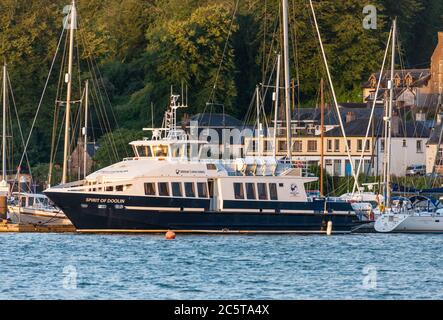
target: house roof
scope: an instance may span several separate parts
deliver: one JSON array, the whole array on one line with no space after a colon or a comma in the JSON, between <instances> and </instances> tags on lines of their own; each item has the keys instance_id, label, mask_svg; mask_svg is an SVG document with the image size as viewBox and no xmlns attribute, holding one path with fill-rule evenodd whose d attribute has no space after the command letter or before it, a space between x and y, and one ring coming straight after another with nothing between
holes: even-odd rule
<instances>
[{"instance_id":1,"label":"house roof","mask_svg":"<svg viewBox=\"0 0 443 320\"><path fill-rule=\"evenodd\" d=\"M403 70L394 70L394 77L400 77L401 81L401 86L404 87L405 85L405 79L408 75L412 77L412 82L411 87L419 87L427 84L427 82L430 78L431 74L430 69L405 69ZM362 88L373 88L373 85L371 83L371 78L375 78L377 82L380 77L380 71L375 73L371 74L367 81L362 84ZM390 80L390 69L383 72L381 80L381 87L386 89L388 80Z\"/></svg>"},{"instance_id":2,"label":"house roof","mask_svg":"<svg viewBox=\"0 0 443 320\"><path fill-rule=\"evenodd\" d=\"M347 114L352 114L357 119L369 119L371 112L371 108L363 107L344 107L340 106L340 113L343 123L345 123ZM299 121L313 120L320 125L321 116L319 108L301 108L296 111L293 117L293 120L301 120ZM325 110L324 121L325 125L339 125L339 121L337 113L335 108L330 107ZM374 111L375 117L382 117L384 113L384 108L377 107Z\"/></svg>"},{"instance_id":3,"label":"house roof","mask_svg":"<svg viewBox=\"0 0 443 320\"><path fill-rule=\"evenodd\" d=\"M398 131L392 133L392 137L403 138L426 138L430 136L430 131L428 127L424 124L420 122L412 121L404 122L399 118ZM347 136L352 137L364 137L366 133L369 122L369 118L361 118L344 124L345 132ZM383 137L383 121L381 117L376 117L374 123L375 125L374 136L379 137ZM333 129L326 132L324 136L331 137L343 137L342 132L340 127L338 127ZM369 132L372 136L372 123Z\"/></svg>"},{"instance_id":4,"label":"house roof","mask_svg":"<svg viewBox=\"0 0 443 320\"><path fill-rule=\"evenodd\" d=\"M222 128L226 127L231 128L239 128L244 126L243 122L227 114L215 113L200 113L191 117L188 121L198 121L198 126L201 127Z\"/></svg>"}]
</instances>

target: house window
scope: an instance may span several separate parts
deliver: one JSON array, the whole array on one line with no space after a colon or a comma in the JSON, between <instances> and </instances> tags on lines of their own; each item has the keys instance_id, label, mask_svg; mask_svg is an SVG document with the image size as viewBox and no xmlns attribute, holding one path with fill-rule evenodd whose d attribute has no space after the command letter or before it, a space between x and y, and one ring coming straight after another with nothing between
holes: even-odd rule
<instances>
[{"instance_id":1,"label":"house window","mask_svg":"<svg viewBox=\"0 0 443 320\"><path fill-rule=\"evenodd\" d=\"M347 145L349 150L351 150L351 145L352 147L351 140L347 140Z\"/></svg>"},{"instance_id":2,"label":"house window","mask_svg":"<svg viewBox=\"0 0 443 320\"><path fill-rule=\"evenodd\" d=\"M270 183L269 185L270 199L273 200L278 200L277 187L276 183Z\"/></svg>"},{"instance_id":3,"label":"house window","mask_svg":"<svg viewBox=\"0 0 443 320\"><path fill-rule=\"evenodd\" d=\"M246 191L247 199L250 200L254 200L256 199L255 190L255 184L253 183L246 183Z\"/></svg>"},{"instance_id":4,"label":"house window","mask_svg":"<svg viewBox=\"0 0 443 320\"><path fill-rule=\"evenodd\" d=\"M207 184L202 182L198 182L200 183L197 183L197 187L198 195L200 198L207 198L208 196L207 188Z\"/></svg>"},{"instance_id":5,"label":"house window","mask_svg":"<svg viewBox=\"0 0 443 320\"><path fill-rule=\"evenodd\" d=\"M308 143L308 152L316 152L317 150L317 141L315 140L309 140Z\"/></svg>"},{"instance_id":6,"label":"house window","mask_svg":"<svg viewBox=\"0 0 443 320\"><path fill-rule=\"evenodd\" d=\"M334 144L334 150L335 152L339 152L340 150L340 141L339 139L335 139Z\"/></svg>"},{"instance_id":7,"label":"house window","mask_svg":"<svg viewBox=\"0 0 443 320\"><path fill-rule=\"evenodd\" d=\"M417 153L421 153L423 152L422 147L422 142L421 140L417 140L416 143L416 148L417 152L416 150Z\"/></svg>"},{"instance_id":8,"label":"house window","mask_svg":"<svg viewBox=\"0 0 443 320\"><path fill-rule=\"evenodd\" d=\"M362 139L358 139L357 142L357 151L362 151L363 145L363 141Z\"/></svg>"},{"instance_id":9,"label":"house window","mask_svg":"<svg viewBox=\"0 0 443 320\"><path fill-rule=\"evenodd\" d=\"M267 185L264 183L258 183L257 186L257 188L259 200L268 200L267 189Z\"/></svg>"},{"instance_id":10,"label":"house window","mask_svg":"<svg viewBox=\"0 0 443 320\"><path fill-rule=\"evenodd\" d=\"M329 140L328 138L327 143L327 150L328 152L332 152L333 147L332 146L332 140Z\"/></svg>"},{"instance_id":11,"label":"house window","mask_svg":"<svg viewBox=\"0 0 443 320\"><path fill-rule=\"evenodd\" d=\"M283 152L287 150L287 146L286 141L279 141L278 144L278 148L279 152Z\"/></svg>"},{"instance_id":12,"label":"house window","mask_svg":"<svg viewBox=\"0 0 443 320\"><path fill-rule=\"evenodd\" d=\"M301 140L297 140L293 142L293 151L296 152L302 152L302 142Z\"/></svg>"},{"instance_id":13,"label":"house window","mask_svg":"<svg viewBox=\"0 0 443 320\"><path fill-rule=\"evenodd\" d=\"M183 195L182 188L182 184L179 182L173 182L172 185L172 193L174 197L182 197Z\"/></svg>"},{"instance_id":14,"label":"house window","mask_svg":"<svg viewBox=\"0 0 443 320\"><path fill-rule=\"evenodd\" d=\"M243 183L234 183L234 191L235 199L239 199L240 200L244 199L244 190Z\"/></svg>"},{"instance_id":15,"label":"house window","mask_svg":"<svg viewBox=\"0 0 443 320\"><path fill-rule=\"evenodd\" d=\"M186 197L195 197L195 190L194 183L190 182L185 182L185 191Z\"/></svg>"},{"instance_id":16,"label":"house window","mask_svg":"<svg viewBox=\"0 0 443 320\"><path fill-rule=\"evenodd\" d=\"M341 160L334 160L334 166L333 170L334 176L341 176Z\"/></svg>"},{"instance_id":17,"label":"house window","mask_svg":"<svg viewBox=\"0 0 443 320\"><path fill-rule=\"evenodd\" d=\"M159 196L163 196L168 197L170 195L169 190L169 184L166 182L160 182L162 183L158 183Z\"/></svg>"},{"instance_id":18,"label":"house window","mask_svg":"<svg viewBox=\"0 0 443 320\"><path fill-rule=\"evenodd\" d=\"M155 196L156 194L156 190L155 183L145 183L144 186L145 191L145 195L150 195Z\"/></svg>"},{"instance_id":19,"label":"house window","mask_svg":"<svg viewBox=\"0 0 443 320\"><path fill-rule=\"evenodd\" d=\"M366 152L370 151L370 141L368 140L366 140L365 151L368 151Z\"/></svg>"}]
</instances>

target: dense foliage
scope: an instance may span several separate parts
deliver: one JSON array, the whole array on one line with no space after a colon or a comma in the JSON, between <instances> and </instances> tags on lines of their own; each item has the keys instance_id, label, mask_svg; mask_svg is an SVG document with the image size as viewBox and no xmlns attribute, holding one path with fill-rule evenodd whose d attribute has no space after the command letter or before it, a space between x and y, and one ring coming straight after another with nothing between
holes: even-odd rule
<instances>
[{"instance_id":1,"label":"dense foliage","mask_svg":"<svg viewBox=\"0 0 443 320\"><path fill-rule=\"evenodd\" d=\"M108 131L123 128L136 131L151 123L151 103L156 124L160 124L172 85L177 93L183 85L188 87L190 114L217 107L206 102L221 103L232 115L242 118L247 111L255 86L269 78L277 52L281 52L280 11L280 0L240 0L237 7L234 0L78 0L79 19L78 54L75 59L85 73L78 81L92 75L90 68L92 60L99 68L102 80L101 87L112 106L114 121L109 121L109 130L99 130L102 125L94 124L94 136L96 140ZM443 2L439 0L340 0L314 1L323 39L340 101L361 101L360 85L371 73L379 68L392 16L398 16L404 67L427 67L437 39L436 31L443 31ZM0 0L0 59L7 59L20 117L26 135L31 125L62 28L63 8L68 0ZM309 105L317 97L319 79L324 74L311 14L306 0L289 0L292 76L300 82L300 104ZM29 156L33 164L49 162L55 100L59 81L57 75L63 67L56 65L42 107L30 145ZM373 3L378 9L378 27L375 31L362 28L363 6ZM123 145L132 135L126 139L118 139ZM102 150L100 164L106 158ZM20 144L17 140L15 149L20 151ZM110 139L101 139L105 146Z\"/></svg>"}]
</instances>

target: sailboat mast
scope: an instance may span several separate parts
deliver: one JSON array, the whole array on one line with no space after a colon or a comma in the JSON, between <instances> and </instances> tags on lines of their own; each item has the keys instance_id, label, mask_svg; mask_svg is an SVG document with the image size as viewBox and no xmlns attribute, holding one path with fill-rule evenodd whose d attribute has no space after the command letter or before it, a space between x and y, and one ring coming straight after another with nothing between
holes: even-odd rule
<instances>
[{"instance_id":1,"label":"sailboat mast","mask_svg":"<svg viewBox=\"0 0 443 320\"><path fill-rule=\"evenodd\" d=\"M289 50L288 22L288 0L282 0L283 18L283 37L284 43L283 47L284 51L284 66L285 96L286 118L286 132L287 154L287 160L291 163L292 158L291 149L292 140L291 133L291 117L290 94L290 73Z\"/></svg>"},{"instance_id":2,"label":"sailboat mast","mask_svg":"<svg viewBox=\"0 0 443 320\"><path fill-rule=\"evenodd\" d=\"M72 85L72 69L73 63L74 41L74 32L76 24L76 15L75 0L73 0L72 3L70 15L70 20L69 49L68 68L68 72L65 76L65 81L67 85L67 97L66 101L65 122L64 152L63 165L62 181L60 182L63 184L67 183L68 162L69 152L70 126L70 109L71 105Z\"/></svg>"},{"instance_id":3,"label":"sailboat mast","mask_svg":"<svg viewBox=\"0 0 443 320\"><path fill-rule=\"evenodd\" d=\"M7 74L7 70L6 61L3 66L3 120L2 126L3 124L2 133L2 182L6 182L6 114L7 92L7 79L6 81Z\"/></svg>"},{"instance_id":4,"label":"sailboat mast","mask_svg":"<svg viewBox=\"0 0 443 320\"><path fill-rule=\"evenodd\" d=\"M386 203L389 207L391 196L391 174L390 176L391 170L390 166L391 164L391 148L392 128L391 130L392 122L393 101L394 89L394 72L395 64L396 42L396 28L397 22L395 17L393 24L392 50L391 61L391 70L389 86L389 96L388 113L387 120L388 140L386 144L387 158L387 165L386 184L387 192Z\"/></svg>"},{"instance_id":5,"label":"sailboat mast","mask_svg":"<svg viewBox=\"0 0 443 320\"><path fill-rule=\"evenodd\" d=\"M260 87L256 86L256 110L257 116L256 114L256 119L257 125L256 123L257 129L257 156L261 157L261 137L260 118L260 97L259 88Z\"/></svg>"},{"instance_id":6,"label":"sailboat mast","mask_svg":"<svg viewBox=\"0 0 443 320\"><path fill-rule=\"evenodd\" d=\"M277 147L278 149L277 142L277 130L278 110L279 100L280 80L281 56L279 53L277 56L277 70L276 79L275 100L275 104L274 125L274 133L273 140L274 150L273 154L274 158L276 157L277 153Z\"/></svg>"},{"instance_id":7,"label":"sailboat mast","mask_svg":"<svg viewBox=\"0 0 443 320\"><path fill-rule=\"evenodd\" d=\"M320 84L321 102L321 107L320 105L321 111L321 124L320 128L321 138L320 148L321 152L320 165L320 195L324 197L324 193L323 186L324 188L323 181L324 160L324 113L325 109L324 92L324 82L322 77Z\"/></svg>"},{"instance_id":8,"label":"sailboat mast","mask_svg":"<svg viewBox=\"0 0 443 320\"><path fill-rule=\"evenodd\" d=\"M83 162L84 174L84 178L86 178L87 174L87 154L88 134L88 107L89 100L88 102L89 90L89 82L90 81L86 80L85 87L85 111L84 136L84 149Z\"/></svg>"},{"instance_id":9,"label":"sailboat mast","mask_svg":"<svg viewBox=\"0 0 443 320\"><path fill-rule=\"evenodd\" d=\"M2 140L2 181L6 181L6 99L7 95L6 90L6 61L3 66L3 130L2 135L3 133Z\"/></svg>"}]
</instances>

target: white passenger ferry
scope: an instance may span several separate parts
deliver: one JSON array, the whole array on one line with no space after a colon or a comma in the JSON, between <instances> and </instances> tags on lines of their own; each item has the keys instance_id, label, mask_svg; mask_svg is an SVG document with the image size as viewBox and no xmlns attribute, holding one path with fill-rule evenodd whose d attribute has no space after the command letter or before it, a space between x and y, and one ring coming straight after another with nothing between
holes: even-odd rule
<instances>
[{"instance_id":1,"label":"white passenger ferry","mask_svg":"<svg viewBox=\"0 0 443 320\"><path fill-rule=\"evenodd\" d=\"M256 157L242 158L229 161L224 160L204 159L203 154L207 141L191 140L186 132L177 128L175 121L171 121L169 126L154 131L153 138L131 142L135 156L94 172L83 180L49 188L44 192L68 217L79 232L164 232L171 229L176 232L231 233L253 232L268 233L325 233L329 220L335 233L349 233L361 223L350 204L346 202L328 202L324 199L311 199L307 197L304 184L315 181L317 177L304 177L300 169L272 158ZM167 116L175 120L179 96L172 96ZM198 150L196 158L191 154L194 147Z\"/></svg>"}]
</instances>

